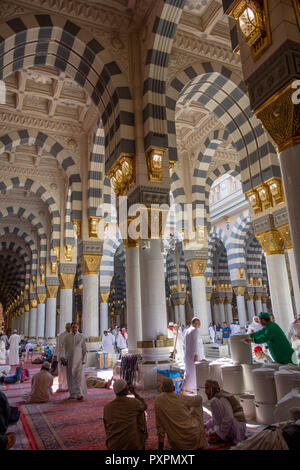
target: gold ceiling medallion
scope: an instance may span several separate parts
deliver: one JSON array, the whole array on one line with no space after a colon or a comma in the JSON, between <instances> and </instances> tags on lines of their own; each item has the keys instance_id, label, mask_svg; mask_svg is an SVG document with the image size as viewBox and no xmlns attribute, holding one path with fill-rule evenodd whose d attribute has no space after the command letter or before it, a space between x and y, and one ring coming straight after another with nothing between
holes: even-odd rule
<instances>
[{"instance_id":1,"label":"gold ceiling medallion","mask_svg":"<svg viewBox=\"0 0 300 470\"><path fill-rule=\"evenodd\" d=\"M271 35L268 11L268 0L236 0L228 11L228 15L232 17L239 22L240 28L245 37L246 42L251 49L252 57L254 61L257 61L265 51L271 44Z\"/></svg>"},{"instance_id":2,"label":"gold ceiling medallion","mask_svg":"<svg viewBox=\"0 0 300 470\"><path fill-rule=\"evenodd\" d=\"M246 194L253 209L255 214L256 214L262 211L262 207L261 200L260 200L258 192L254 189L250 189L252 190L247 191Z\"/></svg>"},{"instance_id":3,"label":"gold ceiling medallion","mask_svg":"<svg viewBox=\"0 0 300 470\"><path fill-rule=\"evenodd\" d=\"M300 30L300 0L293 0L293 4L295 12L298 25L298 26Z\"/></svg>"},{"instance_id":4,"label":"gold ceiling medallion","mask_svg":"<svg viewBox=\"0 0 300 470\"><path fill-rule=\"evenodd\" d=\"M148 172L148 177L150 181L161 182L162 182L163 178L163 157L166 149L162 148L154 147L149 147L151 148L147 150L146 155L147 164Z\"/></svg>"},{"instance_id":5,"label":"gold ceiling medallion","mask_svg":"<svg viewBox=\"0 0 300 470\"><path fill-rule=\"evenodd\" d=\"M127 194L130 188L135 182L135 159L134 155L128 154L123 154L117 161L110 170L108 175L116 195L117 196L122 196Z\"/></svg>"}]
</instances>

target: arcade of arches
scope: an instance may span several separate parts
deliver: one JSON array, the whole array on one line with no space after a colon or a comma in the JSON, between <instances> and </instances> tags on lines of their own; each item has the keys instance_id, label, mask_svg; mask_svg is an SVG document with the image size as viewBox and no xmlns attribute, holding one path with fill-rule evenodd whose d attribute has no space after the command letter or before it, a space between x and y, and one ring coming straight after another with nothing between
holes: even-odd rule
<instances>
[{"instance_id":1,"label":"arcade of arches","mask_svg":"<svg viewBox=\"0 0 300 470\"><path fill-rule=\"evenodd\" d=\"M66 321L79 321L90 351L97 351L103 330L116 325L127 325L130 351L137 351L137 342L150 341L167 332L168 321L187 323L195 314L201 318L201 332L204 342L208 341L209 321L238 320L243 328L260 310L273 312L277 323L286 331L295 314L300 312L300 226L297 206L300 166L296 158L299 147L299 110L291 99L293 81L299 78L299 8L293 0L278 0L274 9L269 2L246 2L264 4L267 39L251 43L239 27L234 7L241 2L226 0L64 0L60 2L36 0L2 0L0 14L0 251L0 328L9 333L14 329L24 332L25 337L51 342L63 331ZM154 204L173 204L167 222L156 237L123 238L118 226L113 235L109 228L113 226L112 206L119 210L120 196L126 196L128 210L134 204L144 204L148 215L155 214ZM176 212L186 204L192 207L191 225L197 238L191 243L177 225ZM155 348L148 348L147 355L157 359ZM105 230L100 237L98 228L104 220ZM197 206L202 207L202 218L195 215Z\"/></svg>"}]
</instances>

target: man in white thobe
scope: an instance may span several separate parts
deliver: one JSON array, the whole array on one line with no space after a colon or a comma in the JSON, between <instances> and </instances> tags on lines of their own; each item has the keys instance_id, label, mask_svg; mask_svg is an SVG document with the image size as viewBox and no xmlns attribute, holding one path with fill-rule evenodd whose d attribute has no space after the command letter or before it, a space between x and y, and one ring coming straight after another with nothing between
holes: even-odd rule
<instances>
[{"instance_id":1,"label":"man in white thobe","mask_svg":"<svg viewBox=\"0 0 300 470\"><path fill-rule=\"evenodd\" d=\"M122 349L126 349L127 348L127 344L126 339L120 331L116 337L116 346L120 351L121 353Z\"/></svg>"},{"instance_id":2,"label":"man in white thobe","mask_svg":"<svg viewBox=\"0 0 300 470\"><path fill-rule=\"evenodd\" d=\"M65 331L63 332L57 337L53 360L56 361L58 360L58 386L57 392L63 392L68 390L67 373L67 368L57 359L61 356L62 344L65 337L65 336L71 332L71 323L66 323L65 327Z\"/></svg>"},{"instance_id":3,"label":"man in white thobe","mask_svg":"<svg viewBox=\"0 0 300 470\"><path fill-rule=\"evenodd\" d=\"M77 400L83 400L87 393L86 379L85 381L83 366L86 362L86 356L87 356L85 340L84 336L78 332L78 323L71 323L71 333L67 334L63 339L61 349L61 354L60 361L67 361L67 380L70 398L77 398Z\"/></svg>"},{"instance_id":4,"label":"man in white thobe","mask_svg":"<svg viewBox=\"0 0 300 470\"><path fill-rule=\"evenodd\" d=\"M232 395L220 389L218 382L211 380L207 380L205 384L205 393L210 401L212 417L205 424L205 428L209 431L208 440L209 444L219 444L227 442L232 442L236 444L245 439L246 431L246 423L242 407L237 399Z\"/></svg>"},{"instance_id":5,"label":"man in white thobe","mask_svg":"<svg viewBox=\"0 0 300 470\"><path fill-rule=\"evenodd\" d=\"M114 349L115 339L113 335L107 331L104 331L103 337L102 340L103 350L109 354L113 354L114 353Z\"/></svg>"},{"instance_id":6,"label":"man in white thobe","mask_svg":"<svg viewBox=\"0 0 300 470\"><path fill-rule=\"evenodd\" d=\"M9 365L18 365L19 363L19 351L20 337L17 333L17 330L14 330L8 341L9 343Z\"/></svg>"},{"instance_id":7,"label":"man in white thobe","mask_svg":"<svg viewBox=\"0 0 300 470\"><path fill-rule=\"evenodd\" d=\"M190 392L197 393L197 389L196 370L195 362L201 361L205 358L204 353L203 341L200 335L200 319L195 316L192 320L190 328L187 331L184 338L185 356L185 368L184 381L183 388L184 392Z\"/></svg>"}]
</instances>

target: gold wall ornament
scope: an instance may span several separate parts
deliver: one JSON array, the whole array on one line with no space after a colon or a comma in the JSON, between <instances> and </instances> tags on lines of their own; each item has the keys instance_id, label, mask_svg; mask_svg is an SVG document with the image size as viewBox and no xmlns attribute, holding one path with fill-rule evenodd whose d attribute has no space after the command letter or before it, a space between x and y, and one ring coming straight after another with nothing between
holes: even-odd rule
<instances>
[{"instance_id":1,"label":"gold wall ornament","mask_svg":"<svg viewBox=\"0 0 300 470\"><path fill-rule=\"evenodd\" d=\"M212 292L206 292L206 300L209 301L210 301L212 296Z\"/></svg>"},{"instance_id":2,"label":"gold wall ornament","mask_svg":"<svg viewBox=\"0 0 300 470\"><path fill-rule=\"evenodd\" d=\"M79 219L72 219L72 223L75 229L77 236L78 239L81 239L81 233L82 233L81 229L82 225L82 221Z\"/></svg>"},{"instance_id":3,"label":"gold wall ornament","mask_svg":"<svg viewBox=\"0 0 300 470\"><path fill-rule=\"evenodd\" d=\"M256 189L252 189L246 192L247 197L248 197L250 204L253 209L254 213L257 214L261 212L262 210L262 204L258 193Z\"/></svg>"},{"instance_id":4,"label":"gold wall ornament","mask_svg":"<svg viewBox=\"0 0 300 470\"><path fill-rule=\"evenodd\" d=\"M258 192L261 203L264 210L265 210L269 209L272 205L272 197L270 192L269 187L266 183L262 183L256 187L257 192Z\"/></svg>"},{"instance_id":5,"label":"gold wall ornament","mask_svg":"<svg viewBox=\"0 0 300 470\"><path fill-rule=\"evenodd\" d=\"M65 245L64 248L65 261L72 261L73 257L73 253L74 247L73 245Z\"/></svg>"},{"instance_id":6,"label":"gold wall ornament","mask_svg":"<svg viewBox=\"0 0 300 470\"><path fill-rule=\"evenodd\" d=\"M237 296L244 296L245 290L245 286L235 286L237 287L233 287L234 294Z\"/></svg>"},{"instance_id":7,"label":"gold wall ornament","mask_svg":"<svg viewBox=\"0 0 300 470\"><path fill-rule=\"evenodd\" d=\"M135 182L136 175L135 166L135 156L131 154L122 154L114 164L109 171L108 175L114 190L117 196L123 195L127 194L129 190Z\"/></svg>"},{"instance_id":8,"label":"gold wall ornament","mask_svg":"<svg viewBox=\"0 0 300 470\"><path fill-rule=\"evenodd\" d=\"M230 305L231 305L232 301L232 297L226 297L225 300L225 304Z\"/></svg>"},{"instance_id":9,"label":"gold wall ornament","mask_svg":"<svg viewBox=\"0 0 300 470\"><path fill-rule=\"evenodd\" d=\"M98 274L100 266L102 255L96 254L85 254L81 256L82 274L85 275Z\"/></svg>"},{"instance_id":10,"label":"gold wall ornament","mask_svg":"<svg viewBox=\"0 0 300 470\"><path fill-rule=\"evenodd\" d=\"M292 88L292 82L291 82L276 93L264 103L253 111L254 112L274 141L277 147L279 153L290 147L294 146L300 143L300 106L293 103L292 98L294 91Z\"/></svg>"},{"instance_id":11,"label":"gold wall ornament","mask_svg":"<svg viewBox=\"0 0 300 470\"><path fill-rule=\"evenodd\" d=\"M56 298L59 286L57 285L46 285L46 290L47 298Z\"/></svg>"},{"instance_id":12,"label":"gold wall ornament","mask_svg":"<svg viewBox=\"0 0 300 470\"><path fill-rule=\"evenodd\" d=\"M265 292L267 289L267 285L265 284L263 284L262 287Z\"/></svg>"},{"instance_id":13,"label":"gold wall ornament","mask_svg":"<svg viewBox=\"0 0 300 470\"><path fill-rule=\"evenodd\" d=\"M104 292L106 293L100 292L99 294L100 302L103 303L107 303L110 293L111 292Z\"/></svg>"},{"instance_id":14,"label":"gold wall ornament","mask_svg":"<svg viewBox=\"0 0 300 470\"><path fill-rule=\"evenodd\" d=\"M59 277L60 279L60 288L63 289L72 289L75 276L75 273L60 273Z\"/></svg>"},{"instance_id":15,"label":"gold wall ornament","mask_svg":"<svg viewBox=\"0 0 300 470\"><path fill-rule=\"evenodd\" d=\"M275 229L272 229L255 235L259 242L266 256L269 256L279 254L284 254L284 240L281 235L279 231Z\"/></svg>"},{"instance_id":16,"label":"gold wall ornament","mask_svg":"<svg viewBox=\"0 0 300 470\"><path fill-rule=\"evenodd\" d=\"M37 308L37 299L30 299L30 308Z\"/></svg>"},{"instance_id":17,"label":"gold wall ornament","mask_svg":"<svg viewBox=\"0 0 300 470\"><path fill-rule=\"evenodd\" d=\"M238 276L240 280L241 279L245 278L245 269L243 268L237 268L238 272Z\"/></svg>"},{"instance_id":18,"label":"gold wall ornament","mask_svg":"<svg viewBox=\"0 0 300 470\"><path fill-rule=\"evenodd\" d=\"M165 148L151 147L147 150L146 154L146 158L148 171L148 177L150 181L162 182L163 178L163 160L164 154L166 150Z\"/></svg>"},{"instance_id":19,"label":"gold wall ornament","mask_svg":"<svg viewBox=\"0 0 300 470\"><path fill-rule=\"evenodd\" d=\"M170 292L173 293L177 293L178 291L178 285L176 284L172 285L170 285Z\"/></svg>"},{"instance_id":20,"label":"gold wall ornament","mask_svg":"<svg viewBox=\"0 0 300 470\"><path fill-rule=\"evenodd\" d=\"M46 263L41 263L40 266L40 285L45 285L46 268Z\"/></svg>"},{"instance_id":21,"label":"gold wall ornament","mask_svg":"<svg viewBox=\"0 0 300 470\"><path fill-rule=\"evenodd\" d=\"M184 304L185 306L186 298L185 297L181 297L178 299L179 305L183 306Z\"/></svg>"},{"instance_id":22,"label":"gold wall ornament","mask_svg":"<svg viewBox=\"0 0 300 470\"><path fill-rule=\"evenodd\" d=\"M180 284L180 288L181 292L184 292L185 290L186 285L184 284Z\"/></svg>"},{"instance_id":23,"label":"gold wall ornament","mask_svg":"<svg viewBox=\"0 0 300 470\"><path fill-rule=\"evenodd\" d=\"M94 239L98 239L98 226L101 219L101 217L94 217L92 216L88 218L88 223L89 237Z\"/></svg>"},{"instance_id":24,"label":"gold wall ornament","mask_svg":"<svg viewBox=\"0 0 300 470\"><path fill-rule=\"evenodd\" d=\"M277 205L281 204L285 202L284 192L283 188L282 179L278 177L273 177L271 178L265 182L269 187L271 194L273 198L273 205Z\"/></svg>"},{"instance_id":25,"label":"gold wall ornament","mask_svg":"<svg viewBox=\"0 0 300 470\"><path fill-rule=\"evenodd\" d=\"M60 260L60 248L59 246L55 246L54 245L53 250L55 253L57 261L58 263Z\"/></svg>"},{"instance_id":26,"label":"gold wall ornament","mask_svg":"<svg viewBox=\"0 0 300 470\"><path fill-rule=\"evenodd\" d=\"M56 261L54 262L50 262L50 273L53 275L57 275L57 263Z\"/></svg>"},{"instance_id":27,"label":"gold wall ornament","mask_svg":"<svg viewBox=\"0 0 300 470\"><path fill-rule=\"evenodd\" d=\"M275 228L277 229L284 242L284 246L286 250L289 250L293 248L292 239L291 241L290 227L288 223L283 225Z\"/></svg>"},{"instance_id":28,"label":"gold wall ornament","mask_svg":"<svg viewBox=\"0 0 300 470\"><path fill-rule=\"evenodd\" d=\"M38 304L45 304L46 298L46 293L37 293L37 300Z\"/></svg>"},{"instance_id":29,"label":"gold wall ornament","mask_svg":"<svg viewBox=\"0 0 300 470\"><path fill-rule=\"evenodd\" d=\"M201 259L195 258L197 259L188 260L186 263L187 266L191 277L193 277L204 276L206 268L207 262L209 260L205 259Z\"/></svg>"},{"instance_id":30,"label":"gold wall ornament","mask_svg":"<svg viewBox=\"0 0 300 470\"><path fill-rule=\"evenodd\" d=\"M245 295L245 300L252 301L253 301L254 297L254 292L247 292Z\"/></svg>"},{"instance_id":31,"label":"gold wall ornament","mask_svg":"<svg viewBox=\"0 0 300 470\"><path fill-rule=\"evenodd\" d=\"M271 34L268 7L268 0L236 0L231 7L227 10L227 14L237 20L241 30L245 37L246 42L251 50L252 57L254 62L258 60L265 51L271 44Z\"/></svg>"},{"instance_id":32,"label":"gold wall ornament","mask_svg":"<svg viewBox=\"0 0 300 470\"><path fill-rule=\"evenodd\" d=\"M206 286L210 287L212 282L212 277L207 277L205 278L206 284Z\"/></svg>"},{"instance_id":33,"label":"gold wall ornament","mask_svg":"<svg viewBox=\"0 0 300 470\"><path fill-rule=\"evenodd\" d=\"M248 284L251 286L255 285L254 284L254 278L253 277L249 277L248 280Z\"/></svg>"},{"instance_id":34,"label":"gold wall ornament","mask_svg":"<svg viewBox=\"0 0 300 470\"><path fill-rule=\"evenodd\" d=\"M30 288L30 286L28 282L25 286L25 291L28 292L29 292Z\"/></svg>"},{"instance_id":35,"label":"gold wall ornament","mask_svg":"<svg viewBox=\"0 0 300 470\"><path fill-rule=\"evenodd\" d=\"M24 308L25 312L29 312L30 308L30 307L29 303L25 303L24 306Z\"/></svg>"}]
</instances>

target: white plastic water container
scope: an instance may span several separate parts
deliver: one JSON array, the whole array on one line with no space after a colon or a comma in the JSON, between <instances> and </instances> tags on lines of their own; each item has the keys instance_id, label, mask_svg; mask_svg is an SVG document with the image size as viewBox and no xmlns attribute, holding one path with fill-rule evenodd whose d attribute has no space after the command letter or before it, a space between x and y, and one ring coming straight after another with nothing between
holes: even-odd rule
<instances>
[{"instance_id":1,"label":"white plastic water container","mask_svg":"<svg viewBox=\"0 0 300 470\"><path fill-rule=\"evenodd\" d=\"M300 372L300 366L295 365L291 363L283 365L280 365L279 370L291 370Z\"/></svg>"},{"instance_id":2,"label":"white plastic water container","mask_svg":"<svg viewBox=\"0 0 300 470\"><path fill-rule=\"evenodd\" d=\"M274 375L276 390L278 401L291 391L293 389L300 386L300 372L289 369L283 369L276 371Z\"/></svg>"},{"instance_id":3,"label":"white plastic water container","mask_svg":"<svg viewBox=\"0 0 300 470\"><path fill-rule=\"evenodd\" d=\"M296 408L300 408L300 388L294 388L286 395L278 401L274 414L274 416L276 420L276 422L286 421L291 419L290 413L290 409L296 407Z\"/></svg>"},{"instance_id":4,"label":"white plastic water container","mask_svg":"<svg viewBox=\"0 0 300 470\"><path fill-rule=\"evenodd\" d=\"M222 379L223 383L223 389L228 392L234 394L238 395L243 394L244 390L244 386L243 371L242 365L238 364L234 365L222 365L221 370Z\"/></svg>"},{"instance_id":5,"label":"white plastic water container","mask_svg":"<svg viewBox=\"0 0 300 470\"><path fill-rule=\"evenodd\" d=\"M255 402L254 395L252 394L241 394L239 398L241 405L243 409L246 420L252 420L256 418Z\"/></svg>"},{"instance_id":6,"label":"white plastic water container","mask_svg":"<svg viewBox=\"0 0 300 470\"><path fill-rule=\"evenodd\" d=\"M254 390L253 381L252 371L256 369L261 367L261 365L259 364L242 364L243 372L244 384L244 388L245 392L252 394L254 394Z\"/></svg>"},{"instance_id":7,"label":"white plastic water container","mask_svg":"<svg viewBox=\"0 0 300 470\"><path fill-rule=\"evenodd\" d=\"M253 383L255 397L255 401L260 404L277 404L277 398L275 382L274 375L274 369L263 368L259 368L252 371Z\"/></svg>"},{"instance_id":8,"label":"white plastic water container","mask_svg":"<svg viewBox=\"0 0 300 470\"><path fill-rule=\"evenodd\" d=\"M272 403L274 404L259 403L255 401L256 420L258 424L263 424L267 425L272 424L276 422L275 415L276 404Z\"/></svg>"},{"instance_id":9,"label":"white plastic water container","mask_svg":"<svg viewBox=\"0 0 300 470\"><path fill-rule=\"evenodd\" d=\"M221 371L221 367L225 364L219 361L214 361L209 363L209 378L218 382L220 387L222 388L223 386L222 376Z\"/></svg>"},{"instance_id":10,"label":"white plastic water container","mask_svg":"<svg viewBox=\"0 0 300 470\"><path fill-rule=\"evenodd\" d=\"M195 364L196 368L196 375L197 385L197 389L204 388L206 380L209 378L209 362L205 360L201 360Z\"/></svg>"},{"instance_id":11,"label":"white plastic water container","mask_svg":"<svg viewBox=\"0 0 300 470\"><path fill-rule=\"evenodd\" d=\"M248 336L250 335L241 334L239 335L234 335L230 336L229 340L232 358L233 362L237 363L238 364L252 364L252 352L251 343L244 343L243 340L250 337Z\"/></svg>"},{"instance_id":12,"label":"white plastic water container","mask_svg":"<svg viewBox=\"0 0 300 470\"><path fill-rule=\"evenodd\" d=\"M261 366L261 367L270 369L279 370L280 366L282 366L282 364L273 362L269 362L271 363L263 363Z\"/></svg>"}]
</instances>

